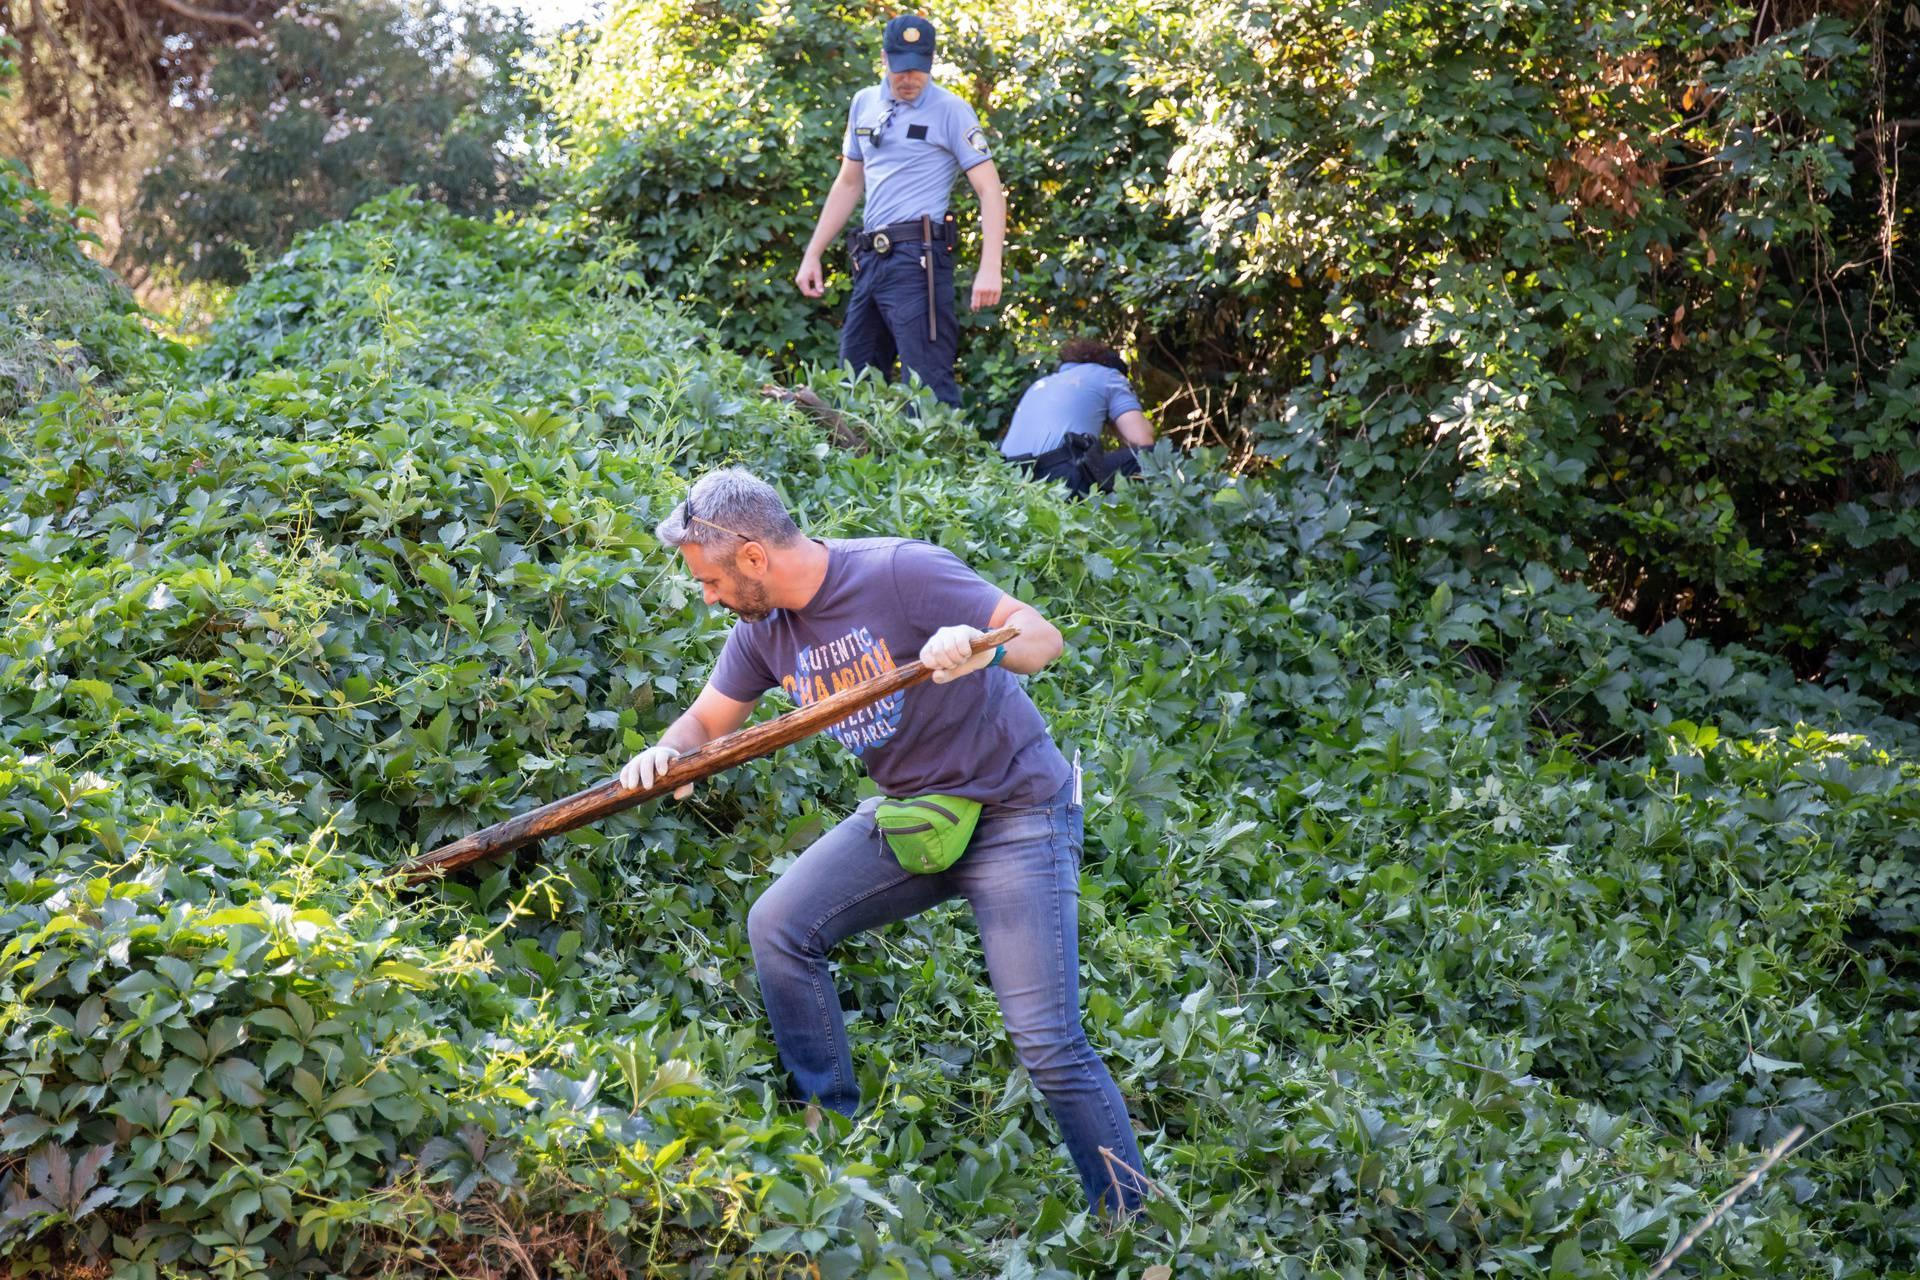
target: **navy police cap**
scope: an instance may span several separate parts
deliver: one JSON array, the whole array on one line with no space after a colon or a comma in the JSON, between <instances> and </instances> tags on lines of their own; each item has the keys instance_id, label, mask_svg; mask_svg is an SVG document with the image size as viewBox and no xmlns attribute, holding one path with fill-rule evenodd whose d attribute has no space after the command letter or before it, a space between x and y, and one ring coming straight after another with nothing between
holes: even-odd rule
<instances>
[{"instance_id":1,"label":"navy police cap","mask_svg":"<svg viewBox=\"0 0 1920 1280\"><path fill-rule=\"evenodd\" d=\"M935 30L931 21L917 15L903 14L892 19L884 29L883 50L889 72L931 71L935 44Z\"/></svg>"}]
</instances>

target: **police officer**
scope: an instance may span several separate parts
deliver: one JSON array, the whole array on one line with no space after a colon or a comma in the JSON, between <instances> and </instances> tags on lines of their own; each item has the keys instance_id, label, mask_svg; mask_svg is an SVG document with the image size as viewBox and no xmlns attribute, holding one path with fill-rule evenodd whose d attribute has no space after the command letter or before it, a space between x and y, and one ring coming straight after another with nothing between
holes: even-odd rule
<instances>
[{"instance_id":1,"label":"police officer","mask_svg":"<svg viewBox=\"0 0 1920 1280\"><path fill-rule=\"evenodd\" d=\"M1156 436L1128 379L1127 364L1113 348L1095 339L1075 338L1060 347L1058 369L1034 382L1022 396L1000 450L1009 462L1024 465L1037 479L1062 481L1074 495L1084 495L1096 488L1111 491L1116 476L1140 474L1139 451L1153 447ZM1124 449L1102 449L1101 434L1110 421L1125 444Z\"/></svg>"},{"instance_id":2,"label":"police officer","mask_svg":"<svg viewBox=\"0 0 1920 1280\"><path fill-rule=\"evenodd\" d=\"M825 292L822 255L865 195L861 229L850 237L856 279L841 332L840 358L857 370L872 367L890 371L896 359L923 381L940 401L957 405L960 397L953 371L959 341L953 299L954 222L947 208L955 174L964 172L981 202L983 255L970 292L973 309L993 306L1000 300L1006 200L977 115L964 100L930 82L936 30L925 18L902 14L884 28L885 78L854 96L843 141L843 158L795 279L803 295L817 298Z\"/></svg>"}]
</instances>

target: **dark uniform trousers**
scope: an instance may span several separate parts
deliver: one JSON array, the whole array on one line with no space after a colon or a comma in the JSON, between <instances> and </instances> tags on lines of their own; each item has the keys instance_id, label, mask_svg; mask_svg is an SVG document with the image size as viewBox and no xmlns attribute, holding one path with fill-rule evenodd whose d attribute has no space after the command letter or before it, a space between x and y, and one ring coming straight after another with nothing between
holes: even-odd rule
<instances>
[{"instance_id":1,"label":"dark uniform trousers","mask_svg":"<svg viewBox=\"0 0 1920 1280\"><path fill-rule=\"evenodd\" d=\"M1062 482L1074 496L1083 496L1096 489L1110 492L1119 475L1138 475L1141 470L1137 447L1104 450L1097 436L1076 433L1067 435L1059 446L1045 453L1008 458L1009 462L1023 466L1037 479Z\"/></svg>"},{"instance_id":2,"label":"dark uniform trousers","mask_svg":"<svg viewBox=\"0 0 1920 1280\"><path fill-rule=\"evenodd\" d=\"M953 247L934 243L934 276L935 338L928 340L928 281L921 263L922 245L915 240L896 244L890 253L881 256L865 248L855 249L855 282L840 336L840 359L857 371L875 367L889 374L897 357L904 370L913 371L941 402L957 406L962 398L953 373L959 338L955 311Z\"/></svg>"}]
</instances>

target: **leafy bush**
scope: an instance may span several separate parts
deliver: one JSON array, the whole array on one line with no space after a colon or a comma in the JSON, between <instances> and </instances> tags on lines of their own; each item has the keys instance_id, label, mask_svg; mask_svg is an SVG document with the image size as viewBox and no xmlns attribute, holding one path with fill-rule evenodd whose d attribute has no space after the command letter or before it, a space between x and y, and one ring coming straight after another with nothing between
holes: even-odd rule
<instances>
[{"instance_id":1,"label":"leafy bush","mask_svg":"<svg viewBox=\"0 0 1920 1280\"><path fill-rule=\"evenodd\" d=\"M879 75L879 19L862 5L811 3L767 13L754 4L645 0L619 5L605 24L557 47L545 73L546 103L564 143L561 195L595 227L614 230L635 252L636 268L741 349L767 352L785 363L830 362L837 352L836 324L850 284L844 253L829 254L830 286L822 300L802 298L792 280L833 176L851 97ZM1199 298L1180 284L1193 274L1181 229L1168 234L1163 211L1140 190L1158 182L1172 144L1167 132L1138 118L1157 95L1129 96L1134 40L1179 21L1176 8L1152 2L1098 8L1038 0L1017 6L964 5L940 14L940 50L961 72L946 85L972 102L993 134L993 157L1010 191L1008 305L990 314L961 311L963 370L982 427L998 422L1040 357L1033 347L1093 320L1144 333L1148 322L1119 324L1136 307L1169 324ZM957 183L965 260L977 261L978 210L970 191Z\"/></svg>"},{"instance_id":2,"label":"leafy bush","mask_svg":"<svg viewBox=\"0 0 1920 1280\"><path fill-rule=\"evenodd\" d=\"M1764 21L1736 8L1703 23L1689 6L1657 6L1641 17L1603 5L1563 5L1520 16L1467 7L1412 18L1277 4L1281 43L1314 36L1338 58L1278 74L1272 115L1232 91L1261 57L1220 28L1191 57L1205 72L1181 107L1192 128L1212 118L1216 146L1188 148L1168 184L1175 206L1198 215L1277 311L1279 279L1325 281L1322 332L1288 361L1298 381L1276 423L1256 428L1272 448L1322 447L1402 535L1437 508L1463 512L1454 547L1463 558L1536 556L1583 575L1644 629L1676 616L1717 639L1755 639L1789 653L1805 674L1840 675L1911 707L1916 687L1874 650L1911 653L1916 618L1866 580L1887 560L1911 557L1916 418L1897 391L1912 322L1892 273L1829 278L1834 263L1872 250L1885 228L1848 201L1872 175L1868 126L1875 49L1833 18ZM1852 498L1888 515L1850 545L1815 532ZM1266 149L1275 116L1289 122L1290 151Z\"/></svg>"},{"instance_id":3,"label":"leafy bush","mask_svg":"<svg viewBox=\"0 0 1920 1280\"><path fill-rule=\"evenodd\" d=\"M1461 570L1436 512L1429 551L1410 558L1358 504L1353 480L1280 462L1261 478L1233 480L1215 455L1153 454L1145 481L1085 504L1010 477L953 414L909 420L894 389L842 383L876 447L852 458L754 393L765 371L542 227L504 231L395 199L302 242L244 290L187 375L113 399L59 395L0 425L0 864L8 868L0 967L0 1246L23 1273L98 1253L120 1274L432 1274L512 1264L558 1274L1084 1275L1361 1276L1449 1272L1598 1277L1643 1268L1793 1123L1821 1131L1692 1255L1714 1275L1894 1274L1911 1263L1916 1075L1920 733L1861 697L1812 690L1763 655L1691 639L1677 622L1644 636L1543 564ZM414 849L604 778L697 690L725 630L647 532L692 472L737 457L762 470L816 533L906 532L945 544L1062 623L1070 651L1031 686L1059 736L1091 761L1082 906L1089 1031L1121 1082L1163 1194L1142 1223L1108 1232L1078 1213L1076 1180L1002 1036L965 913L947 908L847 947L841 966L869 1111L856 1125L782 1105L743 928L758 888L859 795L854 767L819 741L713 781L692 804L655 806L422 892L382 874Z\"/></svg>"},{"instance_id":4,"label":"leafy bush","mask_svg":"<svg viewBox=\"0 0 1920 1280\"><path fill-rule=\"evenodd\" d=\"M22 165L0 156L0 417L56 389L72 388L104 372L110 381L153 353L144 342L134 302L119 282L87 258L82 246L93 238L80 229L78 216L35 185ZM0 96L4 95L12 66L0 57ZM0 55L13 44L0 35Z\"/></svg>"}]
</instances>

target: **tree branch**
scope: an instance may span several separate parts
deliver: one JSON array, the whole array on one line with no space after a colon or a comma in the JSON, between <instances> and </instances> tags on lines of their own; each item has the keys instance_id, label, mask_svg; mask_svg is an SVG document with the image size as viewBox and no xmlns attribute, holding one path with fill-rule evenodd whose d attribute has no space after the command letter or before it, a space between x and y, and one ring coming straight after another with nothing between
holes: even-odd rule
<instances>
[{"instance_id":1,"label":"tree branch","mask_svg":"<svg viewBox=\"0 0 1920 1280\"><path fill-rule=\"evenodd\" d=\"M251 32L258 30L254 21L242 15L204 9L181 0L156 0L161 6L174 13L199 22L229 24Z\"/></svg>"}]
</instances>

